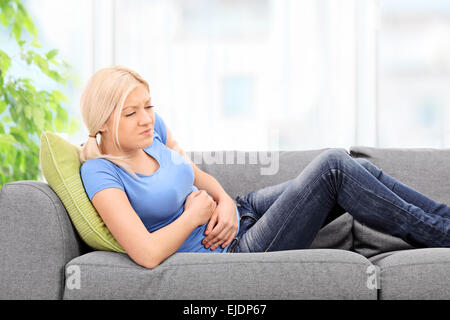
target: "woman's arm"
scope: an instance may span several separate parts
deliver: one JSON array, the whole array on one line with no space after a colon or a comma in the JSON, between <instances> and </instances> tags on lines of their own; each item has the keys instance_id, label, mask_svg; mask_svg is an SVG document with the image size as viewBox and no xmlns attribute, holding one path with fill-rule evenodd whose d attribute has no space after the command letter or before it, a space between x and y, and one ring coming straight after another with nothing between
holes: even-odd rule
<instances>
[{"instance_id":1,"label":"woman's arm","mask_svg":"<svg viewBox=\"0 0 450 320\"><path fill-rule=\"evenodd\" d=\"M213 250L220 246L225 247L230 244L237 232L238 224L236 213L236 207L234 202L231 197L227 194L217 180L212 176L197 168L194 184L201 190L206 190L215 199L218 204L216 209L211 218L206 228L205 233L206 236L202 242L206 248L210 248Z\"/></svg>"},{"instance_id":2,"label":"woman's arm","mask_svg":"<svg viewBox=\"0 0 450 320\"><path fill-rule=\"evenodd\" d=\"M195 221L186 210L178 219L166 226L150 234L131 205L124 191L117 188L107 188L96 193L92 198L92 202L105 224L115 238L131 258L138 264L147 268L154 268L177 250L197 226Z\"/></svg>"},{"instance_id":3,"label":"woman's arm","mask_svg":"<svg viewBox=\"0 0 450 320\"><path fill-rule=\"evenodd\" d=\"M166 146L180 154L190 162L194 171L194 185L200 190L204 190L208 192L218 205L209 222L205 231L206 236L202 243L208 248L211 247L211 250L215 250L219 246L225 247L231 243L237 231L238 223L236 213L236 208L233 200L226 192L217 180L197 167L182 149L167 126L166 127L167 135Z\"/></svg>"}]
</instances>

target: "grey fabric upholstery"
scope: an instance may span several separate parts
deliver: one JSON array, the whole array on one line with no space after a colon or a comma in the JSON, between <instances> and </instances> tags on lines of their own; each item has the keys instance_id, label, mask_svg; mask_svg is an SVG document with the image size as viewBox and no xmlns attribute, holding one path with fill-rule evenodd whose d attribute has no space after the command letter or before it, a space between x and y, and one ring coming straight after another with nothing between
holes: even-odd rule
<instances>
[{"instance_id":1,"label":"grey fabric upholstery","mask_svg":"<svg viewBox=\"0 0 450 320\"><path fill-rule=\"evenodd\" d=\"M215 177L219 182L227 193L234 199L238 195L245 195L250 192L268 186L275 185L296 177L314 158L322 152L329 148L324 149L300 151L258 152L233 151L191 152L187 153L190 158L199 168ZM272 167L269 163L273 163Z\"/></svg>"},{"instance_id":2,"label":"grey fabric upholstery","mask_svg":"<svg viewBox=\"0 0 450 320\"><path fill-rule=\"evenodd\" d=\"M21 181L5 184L0 191L0 299L62 299L64 284L64 269L67 262L85 252L85 246L76 232L60 199L46 183L34 181Z\"/></svg>"},{"instance_id":3,"label":"grey fabric upholstery","mask_svg":"<svg viewBox=\"0 0 450 320\"><path fill-rule=\"evenodd\" d=\"M79 266L81 277L79 289L65 289L64 299L228 299L232 300L261 299L265 300L276 299L377 299L377 290L367 288L367 267L371 265L365 257L349 251L330 249L309 249L278 252L262 253L213 254L201 253L179 253L170 257L159 266L151 270L136 265L127 255L108 252L95 251L73 259L67 266Z\"/></svg>"},{"instance_id":4,"label":"grey fabric upholstery","mask_svg":"<svg viewBox=\"0 0 450 320\"><path fill-rule=\"evenodd\" d=\"M406 299L450 299L450 248L427 248L425 249L403 250L381 254L370 259L380 268L380 294L379 299L385 300Z\"/></svg>"}]
</instances>

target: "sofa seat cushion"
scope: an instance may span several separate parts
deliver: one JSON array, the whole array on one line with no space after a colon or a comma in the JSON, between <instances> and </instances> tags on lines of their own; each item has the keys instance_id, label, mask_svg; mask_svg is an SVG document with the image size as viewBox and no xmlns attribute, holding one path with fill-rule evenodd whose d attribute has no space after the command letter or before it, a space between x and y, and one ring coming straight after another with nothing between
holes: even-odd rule
<instances>
[{"instance_id":1,"label":"sofa seat cushion","mask_svg":"<svg viewBox=\"0 0 450 320\"><path fill-rule=\"evenodd\" d=\"M75 269L80 277L77 285L66 285L63 299L184 299L188 300L195 299L365 299L377 299L377 290L367 288L367 268L372 265L365 257L350 251L331 249L308 249L262 253L223 253L219 254L197 253L177 253L171 256L160 265L153 269L147 269L136 264L125 254L102 251L94 251L71 260L66 266L67 283L74 284Z\"/></svg>"},{"instance_id":2,"label":"sofa seat cushion","mask_svg":"<svg viewBox=\"0 0 450 320\"><path fill-rule=\"evenodd\" d=\"M375 256L370 259L380 270L380 299L388 300L399 299L450 299L450 248L426 248L420 249L402 250L394 252L388 252Z\"/></svg>"}]
</instances>

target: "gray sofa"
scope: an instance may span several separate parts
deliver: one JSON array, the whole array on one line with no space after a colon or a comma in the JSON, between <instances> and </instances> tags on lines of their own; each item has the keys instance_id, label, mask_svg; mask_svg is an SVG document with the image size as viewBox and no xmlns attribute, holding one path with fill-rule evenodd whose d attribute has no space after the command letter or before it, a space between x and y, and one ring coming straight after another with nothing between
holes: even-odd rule
<instances>
[{"instance_id":1,"label":"gray sofa","mask_svg":"<svg viewBox=\"0 0 450 320\"><path fill-rule=\"evenodd\" d=\"M255 299L362 299L366 300L401 299L450 299L450 248L414 248L400 239L379 232L361 224L345 213L322 228L309 249L262 253L213 254L191 253L176 253L154 269L146 269L136 264L125 254L92 250L80 240L60 199L45 182L31 181L18 181L3 185L0 195L0 299ZM298 175L311 160L326 149L299 151L285 151L270 153L244 152L238 151L205 153L195 152L188 153L199 167L216 178L232 198L269 185L280 183ZM365 158L401 181L439 202L450 204L450 149L350 147L351 156Z\"/></svg>"}]
</instances>

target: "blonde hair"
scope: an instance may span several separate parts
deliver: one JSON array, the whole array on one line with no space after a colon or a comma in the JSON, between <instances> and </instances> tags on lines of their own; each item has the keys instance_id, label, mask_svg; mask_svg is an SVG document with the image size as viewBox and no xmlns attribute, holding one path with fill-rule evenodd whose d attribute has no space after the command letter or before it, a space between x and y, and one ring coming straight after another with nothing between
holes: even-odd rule
<instances>
[{"instance_id":1,"label":"blonde hair","mask_svg":"<svg viewBox=\"0 0 450 320\"><path fill-rule=\"evenodd\" d=\"M122 66L114 66L99 70L89 80L82 93L80 107L83 120L89 132L89 136L95 136L104 125L112 114L115 109L119 108L113 121L113 142L121 151L118 135L118 129L120 118L124 103L128 95L138 86L142 84L149 90L149 85L139 74L134 71ZM96 138L89 137L85 144L81 147L80 154L80 159L81 163L96 158L105 158L122 167L134 177L140 179L125 161L130 158L126 156L116 156L108 154L102 154Z\"/></svg>"}]
</instances>

